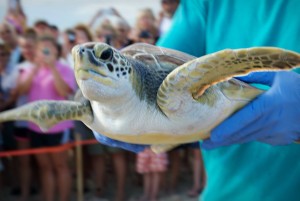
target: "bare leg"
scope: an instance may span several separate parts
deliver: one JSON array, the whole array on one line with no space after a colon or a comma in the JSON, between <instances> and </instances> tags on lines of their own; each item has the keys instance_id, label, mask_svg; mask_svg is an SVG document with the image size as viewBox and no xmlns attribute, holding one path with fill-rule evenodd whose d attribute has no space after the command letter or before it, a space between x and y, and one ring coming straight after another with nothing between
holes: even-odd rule
<instances>
[{"instance_id":1,"label":"bare leg","mask_svg":"<svg viewBox=\"0 0 300 201\"><path fill-rule=\"evenodd\" d=\"M150 201L156 201L158 200L158 196L160 187L160 183L163 176L163 172L154 172L153 174L152 172L152 177L151 188Z\"/></svg>"},{"instance_id":2,"label":"bare leg","mask_svg":"<svg viewBox=\"0 0 300 201\"><path fill-rule=\"evenodd\" d=\"M18 157L19 161L19 165L20 169L19 168L20 178L21 196L20 201L27 201L29 197L29 194L31 186L31 180L30 161L30 155L25 155ZM26 140L18 140L17 143L18 149L21 150L30 148L30 141Z\"/></svg>"},{"instance_id":3,"label":"bare leg","mask_svg":"<svg viewBox=\"0 0 300 201\"><path fill-rule=\"evenodd\" d=\"M191 190L188 193L189 196L194 197L198 196L200 194L203 187L203 183L201 181L203 180L204 174L204 169L202 157L200 149L196 148L194 148L193 150L192 148L193 156L192 164L193 170L193 186Z\"/></svg>"},{"instance_id":4,"label":"bare leg","mask_svg":"<svg viewBox=\"0 0 300 201\"><path fill-rule=\"evenodd\" d=\"M126 200L125 199L125 185L126 167L125 155L123 151L116 153L113 154L113 156L114 166L116 174L117 186L116 196L115 200L118 201Z\"/></svg>"},{"instance_id":5,"label":"bare leg","mask_svg":"<svg viewBox=\"0 0 300 201\"><path fill-rule=\"evenodd\" d=\"M144 173L143 176L143 196L138 200L141 201L148 201L150 199L151 191L152 173Z\"/></svg>"},{"instance_id":6,"label":"bare leg","mask_svg":"<svg viewBox=\"0 0 300 201\"><path fill-rule=\"evenodd\" d=\"M57 188L59 191L59 193L60 201L69 201L70 197L71 185L71 179L70 170L68 162L68 156L67 151L63 151L65 152L51 153L51 160L52 158L54 168L57 175Z\"/></svg>"},{"instance_id":7,"label":"bare leg","mask_svg":"<svg viewBox=\"0 0 300 201\"><path fill-rule=\"evenodd\" d=\"M181 163L180 154L180 150L174 150L169 152L170 164L170 189L170 193L174 193L176 190L177 185L178 181L179 174Z\"/></svg>"},{"instance_id":8,"label":"bare leg","mask_svg":"<svg viewBox=\"0 0 300 201\"><path fill-rule=\"evenodd\" d=\"M92 161L92 165L94 174L94 180L96 191L96 195L97 197L101 197L103 193L104 180L105 170L105 159L103 155L99 154L95 155L91 155L90 157Z\"/></svg>"},{"instance_id":9,"label":"bare leg","mask_svg":"<svg viewBox=\"0 0 300 201\"><path fill-rule=\"evenodd\" d=\"M206 178L207 180L206 173L204 165L204 162L201 150L200 151L201 168L201 186L203 190L206 184Z\"/></svg>"},{"instance_id":10,"label":"bare leg","mask_svg":"<svg viewBox=\"0 0 300 201\"><path fill-rule=\"evenodd\" d=\"M51 158L50 158L49 154L37 154L36 157L40 173L41 182L42 196L42 200L45 201L54 201L54 177L53 166L51 162Z\"/></svg>"}]
</instances>

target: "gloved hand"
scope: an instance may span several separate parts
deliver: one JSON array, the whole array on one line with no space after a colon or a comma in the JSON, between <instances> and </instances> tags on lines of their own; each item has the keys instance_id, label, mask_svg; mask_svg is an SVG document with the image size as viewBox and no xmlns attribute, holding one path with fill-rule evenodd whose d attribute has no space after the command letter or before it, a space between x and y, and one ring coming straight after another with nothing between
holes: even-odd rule
<instances>
[{"instance_id":1,"label":"gloved hand","mask_svg":"<svg viewBox=\"0 0 300 201\"><path fill-rule=\"evenodd\" d=\"M217 147L240 143L244 143L252 141L258 141L274 145L281 145L293 143L296 140L300 140L300 105L300 75L293 72L282 72L272 73L253 73L246 77L238 78L241 80L249 83L260 83L271 86L270 89L255 99L243 108L234 114L214 129L212 130L210 138L203 141L202 148L207 149L212 149Z\"/></svg>"},{"instance_id":2,"label":"gloved hand","mask_svg":"<svg viewBox=\"0 0 300 201\"><path fill-rule=\"evenodd\" d=\"M133 144L124 142L116 140L114 140L103 135L93 131L94 134L96 139L101 143L109 146L122 148L123 149L137 153L142 151L146 148L150 146L146 145Z\"/></svg>"}]
</instances>

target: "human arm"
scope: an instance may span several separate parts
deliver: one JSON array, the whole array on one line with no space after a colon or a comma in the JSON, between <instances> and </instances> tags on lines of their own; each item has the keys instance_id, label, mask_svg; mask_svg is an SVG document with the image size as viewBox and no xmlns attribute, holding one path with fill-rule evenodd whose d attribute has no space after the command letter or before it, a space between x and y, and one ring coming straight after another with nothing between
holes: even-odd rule
<instances>
[{"instance_id":1,"label":"human arm","mask_svg":"<svg viewBox=\"0 0 300 201\"><path fill-rule=\"evenodd\" d=\"M283 145L292 143L295 141L300 139L300 126L299 122L300 110L299 106L300 100L300 75L293 72L279 72L277 73L254 73L247 77L241 78L244 81L252 83L261 83L270 86L270 89L255 99L243 108L234 114L214 129L212 130L210 138L203 141L202 148L207 149L211 149L227 145L244 143L254 141L258 141L273 145Z\"/></svg>"},{"instance_id":2,"label":"human arm","mask_svg":"<svg viewBox=\"0 0 300 201\"><path fill-rule=\"evenodd\" d=\"M23 95L28 93L30 89L32 82L34 78L35 77L38 70L38 65L34 65L31 70L20 70L19 75L17 81L17 85L16 90L17 88L17 94L19 95Z\"/></svg>"},{"instance_id":3,"label":"human arm","mask_svg":"<svg viewBox=\"0 0 300 201\"><path fill-rule=\"evenodd\" d=\"M58 70L55 65L53 67L53 64L50 68L53 76L53 80L55 88L59 95L63 97L66 97L71 94L73 90L72 89L68 84L62 77L61 73Z\"/></svg>"},{"instance_id":4,"label":"human arm","mask_svg":"<svg viewBox=\"0 0 300 201\"><path fill-rule=\"evenodd\" d=\"M67 66L62 65L58 60L57 62L57 55L55 52L55 48L51 47L44 47L38 55L36 62L38 66L49 69L49 70L52 75L54 88L58 94L62 97L67 97L73 91L72 89L74 77L74 75L71 69Z\"/></svg>"},{"instance_id":5,"label":"human arm","mask_svg":"<svg viewBox=\"0 0 300 201\"><path fill-rule=\"evenodd\" d=\"M103 15L103 9L99 9L101 10L97 11L88 24L89 27L92 28L97 20L97 19Z\"/></svg>"},{"instance_id":6,"label":"human arm","mask_svg":"<svg viewBox=\"0 0 300 201\"><path fill-rule=\"evenodd\" d=\"M190 0L184 0L180 2L180 3L173 17L173 22L168 32L161 37L157 43L158 46L160 46L177 50L199 57L205 54L206 24L206 1Z\"/></svg>"},{"instance_id":7,"label":"human arm","mask_svg":"<svg viewBox=\"0 0 300 201\"><path fill-rule=\"evenodd\" d=\"M98 10L94 16L93 16L91 20L88 24L88 25L91 29L95 24L98 19L99 18L101 17L110 15L115 16L123 20L125 21L123 22L126 22L128 26L129 26L129 25L123 16L114 8L105 8L107 9L102 9Z\"/></svg>"}]
</instances>

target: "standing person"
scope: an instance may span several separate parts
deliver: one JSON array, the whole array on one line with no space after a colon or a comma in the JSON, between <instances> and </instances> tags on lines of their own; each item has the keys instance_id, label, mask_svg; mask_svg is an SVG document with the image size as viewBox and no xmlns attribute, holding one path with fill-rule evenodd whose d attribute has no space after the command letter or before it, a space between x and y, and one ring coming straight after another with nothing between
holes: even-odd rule
<instances>
[{"instance_id":1,"label":"standing person","mask_svg":"<svg viewBox=\"0 0 300 201\"><path fill-rule=\"evenodd\" d=\"M51 33L50 26L46 20L41 20L43 19L35 21L34 26L33 25L34 29L39 37L46 35L51 35Z\"/></svg>"},{"instance_id":2,"label":"standing person","mask_svg":"<svg viewBox=\"0 0 300 201\"><path fill-rule=\"evenodd\" d=\"M0 83L1 93L1 97L0 111L10 109L14 107L16 98L16 90L15 90L17 78L17 74L14 70L16 65L23 60L20 49L18 45L18 37L15 29L7 22L3 22L0 26L0 38L4 44L5 48L8 48L9 54L2 57L6 60L8 55L8 62L2 63L3 66L0 70L0 75L1 79ZM16 142L13 136L15 127L13 122L7 122L2 124L1 133L2 133L3 147L4 150L12 150L16 149ZM7 171L8 171L8 175L12 178L17 170L16 159L12 158L11 160L3 161L8 163L4 166L8 166ZM17 187L18 185L16 181L11 178L13 188L12 189L11 194L18 194L19 192Z\"/></svg>"},{"instance_id":3,"label":"standing person","mask_svg":"<svg viewBox=\"0 0 300 201\"><path fill-rule=\"evenodd\" d=\"M63 39L62 52L63 58L68 65L73 69L74 69L74 63L73 58L71 54L72 47L73 48L76 44L76 38L75 31L72 29L66 29L62 34Z\"/></svg>"},{"instance_id":4,"label":"standing person","mask_svg":"<svg viewBox=\"0 0 300 201\"><path fill-rule=\"evenodd\" d=\"M11 83L7 84L3 84L7 81L3 80L9 77L6 73L7 69L9 69L9 65L10 51L9 47L5 44L3 40L0 39L0 77L0 97L1 105L0 109L2 112L5 108L3 105L7 93L5 92L7 91L6 89Z\"/></svg>"},{"instance_id":5,"label":"standing person","mask_svg":"<svg viewBox=\"0 0 300 201\"><path fill-rule=\"evenodd\" d=\"M119 50L120 49L123 48L132 44L133 44L134 41L129 38L129 34L131 30L131 28L125 20L124 18L120 18L114 23L113 24L114 28L116 31L118 38L118 42L120 46Z\"/></svg>"},{"instance_id":6,"label":"standing person","mask_svg":"<svg viewBox=\"0 0 300 201\"><path fill-rule=\"evenodd\" d=\"M0 107L0 111L3 111L8 109L14 107L14 105L16 97L16 92L15 90L17 78L17 73L13 71L9 70L11 69L9 60L10 56L10 50L8 46L0 39L1 54L0 67L0 100L1 102Z\"/></svg>"},{"instance_id":7,"label":"standing person","mask_svg":"<svg viewBox=\"0 0 300 201\"><path fill-rule=\"evenodd\" d=\"M44 36L44 37L39 38L36 49L36 66L23 73L24 82L20 85L19 90L21 94L27 94L29 102L40 100L66 100L69 95L74 92L75 86L75 79L72 71L69 67L57 62L58 54L57 44L54 38ZM67 201L70 199L71 179L70 170L68 164L68 158L67 151L44 153L35 155L38 165L40 173L42 193L42 200L47 201L52 201L56 200L55 195L55 187L57 186L60 201ZM71 121L66 121L55 125L46 132L46 133L40 130L38 126L32 123L29 123L29 127L31 135L31 146L35 148L42 147L60 146L63 142L64 136L66 130L72 128L73 125Z\"/></svg>"},{"instance_id":8,"label":"standing person","mask_svg":"<svg viewBox=\"0 0 300 201\"><path fill-rule=\"evenodd\" d=\"M18 74L18 78L16 90L18 94L19 85L22 85L21 79L24 72L34 68L35 51L36 45L37 35L33 29L27 29L24 33L19 39L19 45L21 49L22 55L25 60L15 68ZM30 190L31 184L31 164L30 162L31 156L29 155L18 156L19 164L20 186L21 192L21 196L20 201L27 201L29 197ZM28 123L24 121L15 121L15 129L14 134L16 141L17 145L17 149L21 150L30 148L30 132L28 128ZM16 107L20 106L27 103L27 95L18 96L16 103Z\"/></svg>"},{"instance_id":9,"label":"standing person","mask_svg":"<svg viewBox=\"0 0 300 201\"><path fill-rule=\"evenodd\" d=\"M101 39L101 33L99 34L99 30L101 26L110 24L114 29L116 33L117 37L116 44L116 48L120 49L129 45L133 43L134 41L130 39L129 38L129 34L131 30L130 26L126 20L120 13L117 9L113 8L109 8L105 9L101 9L99 11L98 10L91 20L88 27L92 28L95 23L98 19L102 19L101 20L99 24L95 30L96 34L95 33L96 39L97 40L103 40L105 43L105 40ZM111 21L112 17L117 19L112 21L115 21L112 23ZM98 39L98 33L100 37Z\"/></svg>"},{"instance_id":10,"label":"standing person","mask_svg":"<svg viewBox=\"0 0 300 201\"><path fill-rule=\"evenodd\" d=\"M21 54L21 51L19 46L18 45L18 36L15 29L14 30L13 26L6 22L2 22L4 23L0 24L0 37L9 48L11 53L10 54L9 63L9 67L8 71L13 71L15 66L24 60Z\"/></svg>"},{"instance_id":11,"label":"standing person","mask_svg":"<svg viewBox=\"0 0 300 201\"><path fill-rule=\"evenodd\" d=\"M170 166L170 181L169 188L171 194L176 193L176 188L178 184L180 172L182 166L182 162L181 151L183 151L187 152L187 155L191 155L191 157L188 157L187 160L191 159L191 167L193 175L192 178L192 185L191 189L186 193L190 197L198 197L204 188L206 181L206 177L204 168L204 164L201 151L199 146L199 142L195 142L193 143L189 143L181 145L177 147L169 152Z\"/></svg>"},{"instance_id":12,"label":"standing person","mask_svg":"<svg viewBox=\"0 0 300 201\"><path fill-rule=\"evenodd\" d=\"M122 48L121 44L119 42L118 38L119 38L116 31L112 25L109 21L104 21L106 22L102 22L96 30L95 33L95 41L100 42L106 43L118 49Z\"/></svg>"},{"instance_id":13,"label":"standing person","mask_svg":"<svg viewBox=\"0 0 300 201\"><path fill-rule=\"evenodd\" d=\"M132 29L130 35L130 37L133 41L138 42L139 34L143 31L149 32L155 40L155 43L157 40L159 35L158 34L158 30L156 24L156 19L154 15L152 10L150 8L146 8L139 11L139 13L138 13L135 25Z\"/></svg>"},{"instance_id":14,"label":"standing person","mask_svg":"<svg viewBox=\"0 0 300 201\"><path fill-rule=\"evenodd\" d=\"M144 190L143 195L140 200L141 201L157 201L159 195L160 185L164 175L163 173L166 172L167 168L168 162L167 154L165 153L156 154L150 149L148 148L143 151L137 154L137 160L136 164L137 170L138 173L143 175L143 188Z\"/></svg>"},{"instance_id":15,"label":"standing person","mask_svg":"<svg viewBox=\"0 0 300 201\"><path fill-rule=\"evenodd\" d=\"M2 88L2 73L7 67L9 63L10 50L9 49L1 39L0 40L0 104L2 105L5 101L5 93L4 95L5 89ZM4 128L5 124L0 124L0 150L2 150L6 148L6 144L4 144L3 135L3 126ZM2 190L3 188L3 176L4 166L2 162L2 160L0 157L0 186ZM3 191L0 191L1 195L3 194Z\"/></svg>"},{"instance_id":16,"label":"standing person","mask_svg":"<svg viewBox=\"0 0 300 201\"><path fill-rule=\"evenodd\" d=\"M159 14L158 23L159 37L162 37L169 29L172 23L173 16L179 4L179 0L161 0L161 5L162 9L160 13Z\"/></svg>"},{"instance_id":17,"label":"standing person","mask_svg":"<svg viewBox=\"0 0 300 201\"><path fill-rule=\"evenodd\" d=\"M154 45L155 43L155 39L154 37L150 32L146 31L141 31L138 35L137 41L135 42L146 43Z\"/></svg>"},{"instance_id":18,"label":"standing person","mask_svg":"<svg viewBox=\"0 0 300 201\"><path fill-rule=\"evenodd\" d=\"M298 188L300 184L300 162L294 158L300 158L300 146L293 142L300 138L299 109L299 89L300 75L294 72L284 72L272 73L255 73L242 79L249 82L254 82L267 85L271 88L212 130L210 139L203 142L202 147L213 150L203 151L205 166L207 174L207 184L201 197L202 201L228 200L233 201L250 201L254 200L263 201L285 200L294 201L300 200ZM295 18L298 14L300 5L298 0L254 0L250 1L236 0L227 1L217 0L182 0L174 17L174 22L169 32L159 41L158 45L183 51L198 57L210 53L227 48L241 48L257 46L275 46L300 52L299 40L300 26L300 18ZM102 142L108 144L117 144L104 136ZM132 150L141 150L142 146L132 145ZM126 147L122 142L118 145ZM274 145L288 145L289 146L271 146Z\"/></svg>"}]
</instances>

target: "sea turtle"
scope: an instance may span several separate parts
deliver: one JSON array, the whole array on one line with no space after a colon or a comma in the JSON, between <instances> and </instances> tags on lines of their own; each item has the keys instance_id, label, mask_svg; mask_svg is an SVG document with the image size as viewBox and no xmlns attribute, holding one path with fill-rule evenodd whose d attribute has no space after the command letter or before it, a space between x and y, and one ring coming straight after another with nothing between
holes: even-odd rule
<instances>
[{"instance_id":1,"label":"sea turtle","mask_svg":"<svg viewBox=\"0 0 300 201\"><path fill-rule=\"evenodd\" d=\"M263 92L232 77L246 74L253 71L276 70L290 69L300 64L300 54L282 49L270 47L262 47L232 50L228 49L197 58L182 52L146 44L135 44L119 51L104 43L86 43L74 47L72 51L75 65L74 70L80 93L76 101L41 101L30 103L24 106L0 114L0 122L19 119L32 121L39 125L42 129L46 129L59 122L67 119L80 120L94 131L114 139L131 143L150 144L155 151L164 151L182 143L192 142L201 139L208 138L212 129L233 113Z\"/></svg>"}]
</instances>

